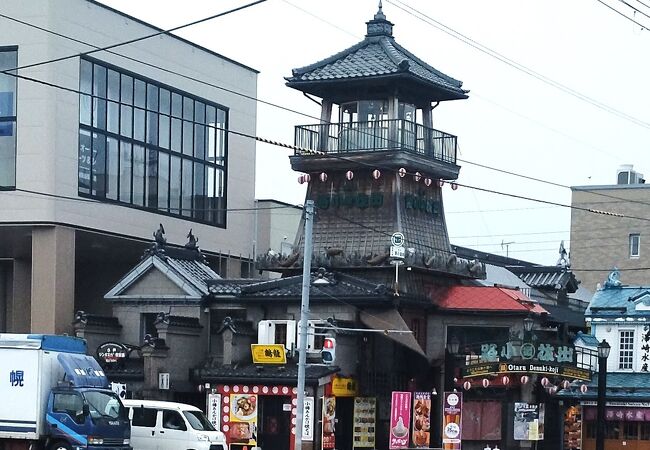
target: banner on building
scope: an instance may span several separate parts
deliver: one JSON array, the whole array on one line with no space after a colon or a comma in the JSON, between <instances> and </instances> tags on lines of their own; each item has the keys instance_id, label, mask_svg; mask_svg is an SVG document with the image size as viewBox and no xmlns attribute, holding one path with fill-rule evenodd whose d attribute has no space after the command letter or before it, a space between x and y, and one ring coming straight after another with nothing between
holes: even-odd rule
<instances>
[{"instance_id":1,"label":"banner on building","mask_svg":"<svg viewBox=\"0 0 650 450\"><path fill-rule=\"evenodd\" d=\"M313 441L314 413L313 414L314 406L314 397L305 397L303 407L302 441Z\"/></svg>"},{"instance_id":2,"label":"banner on building","mask_svg":"<svg viewBox=\"0 0 650 450\"><path fill-rule=\"evenodd\" d=\"M544 439L544 404L532 404L520 402L514 402L514 440L521 440L539 441Z\"/></svg>"},{"instance_id":3,"label":"banner on building","mask_svg":"<svg viewBox=\"0 0 650 450\"><path fill-rule=\"evenodd\" d=\"M335 431L336 409L336 397L323 397L322 406L322 449L335 449Z\"/></svg>"},{"instance_id":4,"label":"banner on building","mask_svg":"<svg viewBox=\"0 0 650 450\"><path fill-rule=\"evenodd\" d=\"M213 393L207 394L207 417L210 422L217 430L221 430L220 424L221 412L221 394Z\"/></svg>"},{"instance_id":5,"label":"banner on building","mask_svg":"<svg viewBox=\"0 0 650 450\"><path fill-rule=\"evenodd\" d=\"M353 436L353 448L375 448L376 413L376 398L372 397L355 397L354 401Z\"/></svg>"},{"instance_id":6,"label":"banner on building","mask_svg":"<svg viewBox=\"0 0 650 450\"><path fill-rule=\"evenodd\" d=\"M254 447L257 443L256 441L257 431L257 411L258 399L256 394L230 394L229 401L230 405L229 432L230 442L247 444Z\"/></svg>"},{"instance_id":7,"label":"banner on building","mask_svg":"<svg viewBox=\"0 0 650 450\"><path fill-rule=\"evenodd\" d=\"M425 447L430 447L430 424L431 402L431 392L415 392L413 395L413 410L412 433L412 441L416 448Z\"/></svg>"},{"instance_id":8,"label":"banner on building","mask_svg":"<svg viewBox=\"0 0 650 450\"><path fill-rule=\"evenodd\" d=\"M582 450L582 425L583 421L582 412L582 406L578 405L567 407L564 418L564 449L569 450Z\"/></svg>"},{"instance_id":9,"label":"banner on building","mask_svg":"<svg viewBox=\"0 0 650 450\"><path fill-rule=\"evenodd\" d=\"M443 448L449 450L460 450L462 439L462 393L456 392L445 392L444 396L442 432L442 436Z\"/></svg>"},{"instance_id":10,"label":"banner on building","mask_svg":"<svg viewBox=\"0 0 650 450\"><path fill-rule=\"evenodd\" d=\"M411 392L392 392L389 446L390 450L408 448L409 444L411 405Z\"/></svg>"}]
</instances>

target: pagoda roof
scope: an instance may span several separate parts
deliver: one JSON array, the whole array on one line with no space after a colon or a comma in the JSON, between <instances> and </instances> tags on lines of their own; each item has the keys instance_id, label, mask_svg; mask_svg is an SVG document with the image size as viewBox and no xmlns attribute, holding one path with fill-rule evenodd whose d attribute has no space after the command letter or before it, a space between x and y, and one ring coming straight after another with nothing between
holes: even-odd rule
<instances>
[{"instance_id":1,"label":"pagoda roof","mask_svg":"<svg viewBox=\"0 0 650 450\"><path fill-rule=\"evenodd\" d=\"M368 24L368 33L362 41L349 48L313 64L301 68L293 69L291 77L286 77L287 86L325 98L336 96L336 88L343 89L345 84L361 85L369 83L389 87L392 83L408 90L427 101L442 101L468 98L467 94L469 91L462 89L462 82L439 71L398 44L392 35L392 23L386 20L380 7L379 11Z\"/></svg>"}]
</instances>

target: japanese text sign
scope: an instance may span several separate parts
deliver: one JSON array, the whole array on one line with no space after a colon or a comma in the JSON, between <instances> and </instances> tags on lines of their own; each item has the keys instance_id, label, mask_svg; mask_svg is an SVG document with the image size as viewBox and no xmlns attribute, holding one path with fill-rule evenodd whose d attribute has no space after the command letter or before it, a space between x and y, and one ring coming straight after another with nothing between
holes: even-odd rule
<instances>
[{"instance_id":1,"label":"japanese text sign","mask_svg":"<svg viewBox=\"0 0 650 450\"><path fill-rule=\"evenodd\" d=\"M392 392L390 423L389 449L397 449L408 448L409 444L409 429L411 409L411 392Z\"/></svg>"}]
</instances>

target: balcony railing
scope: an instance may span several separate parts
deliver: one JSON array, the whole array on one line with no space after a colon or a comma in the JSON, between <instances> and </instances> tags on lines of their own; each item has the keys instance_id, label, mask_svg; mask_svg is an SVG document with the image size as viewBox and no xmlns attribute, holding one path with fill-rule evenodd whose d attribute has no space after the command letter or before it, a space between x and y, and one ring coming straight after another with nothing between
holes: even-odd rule
<instances>
[{"instance_id":1,"label":"balcony railing","mask_svg":"<svg viewBox=\"0 0 650 450\"><path fill-rule=\"evenodd\" d=\"M401 119L369 121L365 122L337 123L295 126L295 145L302 148L329 153L349 153L394 150L401 150L425 156L434 160L452 164L456 164L456 153L457 137L413 122ZM295 152L300 155L300 150Z\"/></svg>"}]
</instances>

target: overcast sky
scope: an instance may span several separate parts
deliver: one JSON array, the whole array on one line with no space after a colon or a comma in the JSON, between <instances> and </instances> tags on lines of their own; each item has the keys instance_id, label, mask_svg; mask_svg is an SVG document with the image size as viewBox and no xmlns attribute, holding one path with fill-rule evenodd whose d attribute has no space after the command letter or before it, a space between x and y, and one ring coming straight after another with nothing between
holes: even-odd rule
<instances>
[{"instance_id":1,"label":"overcast sky","mask_svg":"<svg viewBox=\"0 0 650 450\"><path fill-rule=\"evenodd\" d=\"M434 127L458 136L461 171L458 183L570 205L570 190L489 170L470 163L476 163L565 185L613 184L619 164L635 164L635 169L650 176L649 138L650 134L650 33L595 0L384 0L383 11L393 24L396 41L439 70L463 82L470 91L468 100L442 103L434 112ZM366 24L377 10L377 0L270 0L260 5L178 32L182 36L260 71L257 97L318 117L319 107L283 83L293 68L308 65L363 40ZM555 264L561 239L569 246L570 209L460 187L456 192L445 186L443 192L451 243L505 255L544 264ZM106 4L165 29L244 4L245 0L202 1L102 0ZM257 144L257 198L271 198L295 204L304 203L304 187L297 183L297 174L290 170L287 151L270 145ZM293 125L316 123L315 119L258 104L258 136L293 144ZM567 94L455 38L426 22L433 19L503 56L575 91L576 95ZM424 21L404 11L406 4L430 17ZM619 0L603 0L623 12L631 11ZM601 109L575 97L582 94L604 105ZM633 117L626 119L602 110L609 107ZM628 1L650 16L650 10L635 0ZM650 19L637 12L635 20L650 25Z\"/></svg>"}]
</instances>

